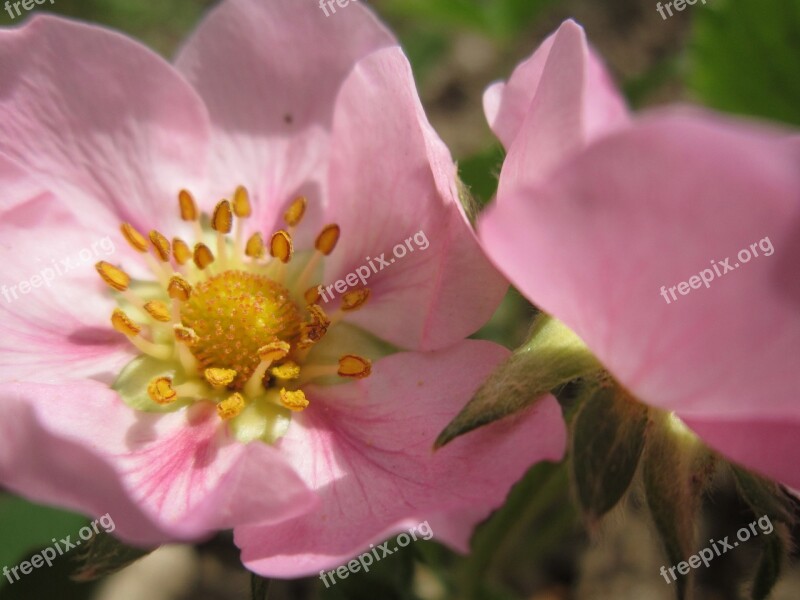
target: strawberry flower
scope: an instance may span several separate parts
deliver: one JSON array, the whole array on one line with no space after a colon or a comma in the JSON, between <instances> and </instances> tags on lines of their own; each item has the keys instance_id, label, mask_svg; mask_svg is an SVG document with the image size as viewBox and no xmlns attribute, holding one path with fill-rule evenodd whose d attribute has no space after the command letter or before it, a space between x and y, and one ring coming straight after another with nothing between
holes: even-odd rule
<instances>
[{"instance_id":1,"label":"strawberry flower","mask_svg":"<svg viewBox=\"0 0 800 600\"><path fill-rule=\"evenodd\" d=\"M674 413L710 446L730 459L795 488L800 485L797 438L800 419L796 399L800 376L790 361L800 354L797 272L800 248L797 241L800 197L797 145L787 131L685 108L673 108L641 116L630 124L618 97L588 52L582 31L569 21L515 72L508 85L491 88L486 95L487 118L508 150L496 202L481 218L478 229L488 255L528 299L572 329L618 381L639 400Z\"/></svg>"},{"instance_id":2,"label":"strawberry flower","mask_svg":"<svg viewBox=\"0 0 800 600\"><path fill-rule=\"evenodd\" d=\"M504 292L505 282L484 258L459 204L453 160L424 117L407 61L390 34L357 4L327 20L314 4L285 0L230 0L213 11L183 47L173 66L117 32L52 17L34 17L23 28L0 31L0 182L0 245L3 287L0 369L5 417L0 425L0 482L26 497L94 514L112 514L121 538L139 544L203 537L220 528L233 528L247 566L267 576L299 576L337 565L411 522L427 519L439 540L464 550L473 526L502 502L510 486L533 461L560 458L566 437L555 402L470 436L433 455L433 438L508 352L493 343L463 339L487 320ZM422 232L426 241L355 286L348 275ZM82 262L58 269L62 258L85 253L93 253L96 270ZM350 286L331 300L321 292L343 278Z\"/></svg>"}]
</instances>

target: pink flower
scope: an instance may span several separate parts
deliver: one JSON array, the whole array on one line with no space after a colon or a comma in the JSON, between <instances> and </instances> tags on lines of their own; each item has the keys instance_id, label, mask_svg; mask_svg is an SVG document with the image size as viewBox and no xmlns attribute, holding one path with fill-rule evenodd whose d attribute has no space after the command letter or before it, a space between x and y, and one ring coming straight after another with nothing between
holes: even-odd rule
<instances>
[{"instance_id":1,"label":"pink flower","mask_svg":"<svg viewBox=\"0 0 800 600\"><path fill-rule=\"evenodd\" d=\"M452 159L425 119L406 60L392 37L358 4L327 19L313 2L236 0L216 8L183 47L174 67L136 43L108 30L50 17L34 17L25 27L0 32L0 241L2 284L0 358L4 417L0 425L0 482L31 499L113 517L120 537L139 544L201 537L221 528L233 528L247 565L268 576L296 576L339 564L390 534L425 518L439 540L465 550L472 526L502 502L511 484L536 460L560 458L566 437L555 402L457 441L433 455L433 439L508 352L492 343L463 339L490 317L506 284L483 256L458 203ZM347 276L370 264L368 284ZM318 284L334 285L329 304L319 297Z\"/></svg>"},{"instance_id":2,"label":"pink flower","mask_svg":"<svg viewBox=\"0 0 800 600\"><path fill-rule=\"evenodd\" d=\"M503 98L506 108L498 110L494 92L488 93L488 118L509 149L509 163L503 168L497 202L480 220L479 231L487 253L525 296L576 332L616 379L642 401L673 412L711 446L730 459L793 487L800 486L799 406L800 372L793 363L800 354L800 168L797 146L784 132L697 111L674 109L642 117L627 127L607 86L601 82L576 92L572 74L586 72L586 55L565 42L559 55L560 40L582 38L573 25L567 23L548 44L517 72L506 90L534 63L544 61L537 88L529 88L527 105L520 94ZM547 173L533 160L542 157Z\"/></svg>"}]
</instances>

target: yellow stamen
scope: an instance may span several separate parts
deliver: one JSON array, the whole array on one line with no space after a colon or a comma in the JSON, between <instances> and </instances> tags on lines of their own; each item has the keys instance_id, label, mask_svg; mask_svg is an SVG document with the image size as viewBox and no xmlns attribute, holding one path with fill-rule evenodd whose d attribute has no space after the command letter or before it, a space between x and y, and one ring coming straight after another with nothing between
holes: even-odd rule
<instances>
[{"instance_id":1,"label":"yellow stamen","mask_svg":"<svg viewBox=\"0 0 800 600\"><path fill-rule=\"evenodd\" d=\"M370 288L360 288L362 289L353 290L346 293L342 296L341 310L346 311L353 311L359 309L366 303L370 296Z\"/></svg>"},{"instance_id":2,"label":"yellow stamen","mask_svg":"<svg viewBox=\"0 0 800 600\"><path fill-rule=\"evenodd\" d=\"M321 296L319 290L319 286L313 286L307 290L304 294L304 298L307 304L315 304L319 301Z\"/></svg>"},{"instance_id":3,"label":"yellow stamen","mask_svg":"<svg viewBox=\"0 0 800 600\"><path fill-rule=\"evenodd\" d=\"M262 347L258 350L258 355L260 362L245 384L244 391L250 397L256 396L264 392L263 379L272 362L285 358L292 349L288 342L277 340Z\"/></svg>"},{"instance_id":4,"label":"yellow stamen","mask_svg":"<svg viewBox=\"0 0 800 600\"><path fill-rule=\"evenodd\" d=\"M245 250L245 254L249 257L257 259L262 258L265 254L265 245L261 233L255 233L247 241Z\"/></svg>"},{"instance_id":5,"label":"yellow stamen","mask_svg":"<svg viewBox=\"0 0 800 600\"><path fill-rule=\"evenodd\" d=\"M280 360L287 356L291 348L290 344L284 341L277 340L279 341L272 342L260 348L258 352L259 358L263 361L271 361L269 362Z\"/></svg>"},{"instance_id":6,"label":"yellow stamen","mask_svg":"<svg viewBox=\"0 0 800 600\"><path fill-rule=\"evenodd\" d=\"M184 369L187 373L195 373L198 368L198 362L190 348L198 343L200 339L196 332L192 329L179 324L173 326L175 338L177 342L177 349L178 357Z\"/></svg>"},{"instance_id":7,"label":"yellow stamen","mask_svg":"<svg viewBox=\"0 0 800 600\"><path fill-rule=\"evenodd\" d=\"M240 218L248 218L252 215L251 205L248 192L244 186L238 186L234 194L233 211L236 216Z\"/></svg>"},{"instance_id":8,"label":"yellow stamen","mask_svg":"<svg viewBox=\"0 0 800 600\"><path fill-rule=\"evenodd\" d=\"M280 401L283 406L291 410L297 412L303 410L310 404L302 390L288 391L285 389L281 389L280 394Z\"/></svg>"},{"instance_id":9,"label":"yellow stamen","mask_svg":"<svg viewBox=\"0 0 800 600\"><path fill-rule=\"evenodd\" d=\"M340 235L340 227L334 223L329 225L325 226L316 239L315 244L316 249L326 256L330 255L337 245Z\"/></svg>"},{"instance_id":10,"label":"yellow stamen","mask_svg":"<svg viewBox=\"0 0 800 600\"><path fill-rule=\"evenodd\" d=\"M193 288L184 278L179 275L173 275L170 279L167 289L167 292L170 298L174 300L185 301L190 298Z\"/></svg>"},{"instance_id":11,"label":"yellow stamen","mask_svg":"<svg viewBox=\"0 0 800 600\"><path fill-rule=\"evenodd\" d=\"M239 393L235 393L217 404L217 412L221 419L225 420L229 420L239 415L245 407L245 401L243 396Z\"/></svg>"},{"instance_id":12,"label":"yellow stamen","mask_svg":"<svg viewBox=\"0 0 800 600\"><path fill-rule=\"evenodd\" d=\"M179 193L179 201L181 218L185 221L196 221L199 215L196 203L191 193L186 190L181 190Z\"/></svg>"},{"instance_id":13,"label":"yellow stamen","mask_svg":"<svg viewBox=\"0 0 800 600\"><path fill-rule=\"evenodd\" d=\"M209 248L204 243L199 243L195 245L193 259L196 266L201 270L206 269L215 259L213 254Z\"/></svg>"},{"instance_id":14,"label":"yellow stamen","mask_svg":"<svg viewBox=\"0 0 800 600\"><path fill-rule=\"evenodd\" d=\"M149 247L147 239L137 230L131 225L127 223L121 225L121 230L122 234L131 247L138 252L144 253L148 251Z\"/></svg>"},{"instance_id":15,"label":"yellow stamen","mask_svg":"<svg viewBox=\"0 0 800 600\"><path fill-rule=\"evenodd\" d=\"M231 203L227 200L221 200L216 206L211 221L211 227L217 232L223 234L227 234L231 232L233 220L232 217Z\"/></svg>"},{"instance_id":16,"label":"yellow stamen","mask_svg":"<svg viewBox=\"0 0 800 600\"><path fill-rule=\"evenodd\" d=\"M188 245L182 239L175 237L172 244L174 257L179 265L185 265L188 261L192 259L192 252Z\"/></svg>"},{"instance_id":17,"label":"yellow stamen","mask_svg":"<svg viewBox=\"0 0 800 600\"><path fill-rule=\"evenodd\" d=\"M292 239L288 232L284 230L280 230L271 237L270 251L271 255L279 259L283 263L288 263L292 257L293 251L293 244Z\"/></svg>"},{"instance_id":18,"label":"yellow stamen","mask_svg":"<svg viewBox=\"0 0 800 600\"><path fill-rule=\"evenodd\" d=\"M305 213L307 202L305 197L301 196L293 201L284 214L284 219L288 226L294 227L300 223Z\"/></svg>"},{"instance_id":19,"label":"yellow stamen","mask_svg":"<svg viewBox=\"0 0 800 600\"><path fill-rule=\"evenodd\" d=\"M230 385L234 380L237 374L235 370L231 369L217 368L207 368L204 372L204 377L209 384L215 387L222 387Z\"/></svg>"},{"instance_id":20,"label":"yellow stamen","mask_svg":"<svg viewBox=\"0 0 800 600\"><path fill-rule=\"evenodd\" d=\"M177 341L188 346L193 346L199 341L199 337L193 329L180 325L174 325L174 334Z\"/></svg>"},{"instance_id":21,"label":"yellow stamen","mask_svg":"<svg viewBox=\"0 0 800 600\"><path fill-rule=\"evenodd\" d=\"M115 309L112 314L111 323L115 330L129 337L135 337L141 332L142 328L133 321L130 318L125 312L120 309Z\"/></svg>"},{"instance_id":22,"label":"yellow stamen","mask_svg":"<svg viewBox=\"0 0 800 600\"><path fill-rule=\"evenodd\" d=\"M286 380L294 380L299 378L301 369L298 364L292 361L287 361L281 365L270 368L270 374L276 378Z\"/></svg>"},{"instance_id":23,"label":"yellow stamen","mask_svg":"<svg viewBox=\"0 0 800 600\"><path fill-rule=\"evenodd\" d=\"M169 307L163 302L158 300L154 300L146 303L144 306L145 311L155 320L161 322L169 322L171 319L171 315Z\"/></svg>"},{"instance_id":24,"label":"yellow stamen","mask_svg":"<svg viewBox=\"0 0 800 600\"><path fill-rule=\"evenodd\" d=\"M169 262L171 255L171 251L170 244L166 237L156 230L154 230L149 233L150 240L157 256L162 262Z\"/></svg>"},{"instance_id":25,"label":"yellow stamen","mask_svg":"<svg viewBox=\"0 0 800 600\"><path fill-rule=\"evenodd\" d=\"M164 405L170 404L177 399L178 394L172 385L172 379L168 377L159 377L152 380L148 385L147 390L148 394L153 401L159 404Z\"/></svg>"},{"instance_id":26,"label":"yellow stamen","mask_svg":"<svg viewBox=\"0 0 800 600\"><path fill-rule=\"evenodd\" d=\"M306 349L320 341L327 332L328 328L331 324L331 320L327 316L322 308L318 305L308 305L306 308L311 315L311 321L307 323L302 327L301 334L301 338L298 344L298 348L302 349Z\"/></svg>"},{"instance_id":27,"label":"yellow stamen","mask_svg":"<svg viewBox=\"0 0 800 600\"><path fill-rule=\"evenodd\" d=\"M108 285L114 290L122 292L128 289L130 282L130 277L126 272L105 261L101 261L96 264L96 269L103 280Z\"/></svg>"},{"instance_id":28,"label":"yellow stamen","mask_svg":"<svg viewBox=\"0 0 800 600\"><path fill-rule=\"evenodd\" d=\"M338 376L360 379L368 377L371 373L371 360L354 355L344 355L339 360Z\"/></svg>"}]
</instances>

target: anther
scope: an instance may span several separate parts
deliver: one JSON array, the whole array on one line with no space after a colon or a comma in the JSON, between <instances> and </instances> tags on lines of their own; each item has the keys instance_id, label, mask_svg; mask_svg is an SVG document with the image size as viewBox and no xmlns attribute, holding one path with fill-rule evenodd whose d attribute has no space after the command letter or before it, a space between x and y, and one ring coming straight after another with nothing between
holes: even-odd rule
<instances>
[{"instance_id":1,"label":"anther","mask_svg":"<svg viewBox=\"0 0 800 600\"><path fill-rule=\"evenodd\" d=\"M249 257L257 259L262 258L265 254L265 245L261 233L255 233L247 241L245 249L245 254Z\"/></svg>"},{"instance_id":2,"label":"anther","mask_svg":"<svg viewBox=\"0 0 800 600\"><path fill-rule=\"evenodd\" d=\"M166 237L156 230L154 230L149 233L149 237L156 254L159 259L163 262L169 262L171 255L171 249L170 244Z\"/></svg>"},{"instance_id":3,"label":"anther","mask_svg":"<svg viewBox=\"0 0 800 600\"><path fill-rule=\"evenodd\" d=\"M120 309L115 309L112 314L111 323L115 330L129 337L133 337L138 336L142 328L133 321L125 312Z\"/></svg>"},{"instance_id":4,"label":"anther","mask_svg":"<svg viewBox=\"0 0 800 600\"><path fill-rule=\"evenodd\" d=\"M215 259L211 250L204 243L197 243L194 248L193 260L198 269L203 270L207 268Z\"/></svg>"},{"instance_id":5,"label":"anther","mask_svg":"<svg viewBox=\"0 0 800 600\"><path fill-rule=\"evenodd\" d=\"M310 404L302 390L288 391L285 389L281 389L280 394L280 401L283 406L295 412L303 410Z\"/></svg>"},{"instance_id":6,"label":"anther","mask_svg":"<svg viewBox=\"0 0 800 600\"><path fill-rule=\"evenodd\" d=\"M196 221L199 216L196 203L191 193L186 190L181 190L179 193L179 202L181 218L185 221Z\"/></svg>"},{"instance_id":7,"label":"anther","mask_svg":"<svg viewBox=\"0 0 800 600\"><path fill-rule=\"evenodd\" d=\"M368 377L371 373L371 361L362 357L354 355L344 355L339 360L338 376L359 379Z\"/></svg>"},{"instance_id":8,"label":"anther","mask_svg":"<svg viewBox=\"0 0 800 600\"><path fill-rule=\"evenodd\" d=\"M167 289L167 293L171 299L182 301L186 301L190 298L193 288L184 278L179 275L173 275L170 279Z\"/></svg>"},{"instance_id":9,"label":"anther","mask_svg":"<svg viewBox=\"0 0 800 600\"><path fill-rule=\"evenodd\" d=\"M274 377L278 379L289 380L294 380L299 378L301 369L299 365L292 361L288 361L280 365L271 368L269 372Z\"/></svg>"},{"instance_id":10,"label":"anther","mask_svg":"<svg viewBox=\"0 0 800 600\"><path fill-rule=\"evenodd\" d=\"M157 377L148 384L147 391L150 398L159 405L166 405L171 403L179 396L172 385L172 379L168 377Z\"/></svg>"},{"instance_id":11,"label":"anther","mask_svg":"<svg viewBox=\"0 0 800 600\"><path fill-rule=\"evenodd\" d=\"M329 225L325 226L316 239L315 244L315 248L324 255L327 256L331 254L337 245L340 235L340 227L334 223Z\"/></svg>"},{"instance_id":12,"label":"anther","mask_svg":"<svg viewBox=\"0 0 800 600\"><path fill-rule=\"evenodd\" d=\"M277 258L284 263L288 263L292 257L293 251L293 243L290 234L284 230L279 230L272 236L270 246L270 252L272 256Z\"/></svg>"},{"instance_id":13,"label":"anther","mask_svg":"<svg viewBox=\"0 0 800 600\"><path fill-rule=\"evenodd\" d=\"M123 292L128 289L130 282L130 277L126 272L105 261L101 261L96 264L96 269L103 281L113 289L117 291Z\"/></svg>"},{"instance_id":14,"label":"anther","mask_svg":"<svg viewBox=\"0 0 800 600\"><path fill-rule=\"evenodd\" d=\"M230 385L234 380L237 374L236 370L221 368L207 368L204 372L204 377L209 384L215 387L224 387Z\"/></svg>"},{"instance_id":15,"label":"anther","mask_svg":"<svg viewBox=\"0 0 800 600\"><path fill-rule=\"evenodd\" d=\"M248 218L252 215L251 205L248 192L244 186L238 186L234 194L233 211L236 216L240 218Z\"/></svg>"},{"instance_id":16,"label":"anther","mask_svg":"<svg viewBox=\"0 0 800 600\"><path fill-rule=\"evenodd\" d=\"M284 219L289 227L294 227L300 223L305 213L307 204L306 197L300 196L293 201L285 212L284 215Z\"/></svg>"},{"instance_id":17,"label":"anther","mask_svg":"<svg viewBox=\"0 0 800 600\"><path fill-rule=\"evenodd\" d=\"M221 200L216 206L211 221L211 226L217 233L224 234L230 233L233 221L232 216L231 205L228 200Z\"/></svg>"},{"instance_id":18,"label":"anther","mask_svg":"<svg viewBox=\"0 0 800 600\"><path fill-rule=\"evenodd\" d=\"M239 393L235 393L217 404L217 412L221 419L225 420L229 420L239 415L245 407L245 401L243 396Z\"/></svg>"},{"instance_id":19,"label":"anther","mask_svg":"<svg viewBox=\"0 0 800 600\"><path fill-rule=\"evenodd\" d=\"M175 237L172 243L173 254L176 260L179 265L185 265L190 259L191 261L193 255L191 250L187 244L182 239Z\"/></svg>"},{"instance_id":20,"label":"anther","mask_svg":"<svg viewBox=\"0 0 800 600\"><path fill-rule=\"evenodd\" d=\"M153 300L147 302L144 306L145 310L154 320L165 323L171 321L171 315L169 307L164 302L157 300Z\"/></svg>"},{"instance_id":21,"label":"anther","mask_svg":"<svg viewBox=\"0 0 800 600\"><path fill-rule=\"evenodd\" d=\"M353 311L359 309L366 303L370 296L370 289L365 287L347 292L342 297L341 310L346 311Z\"/></svg>"},{"instance_id":22,"label":"anther","mask_svg":"<svg viewBox=\"0 0 800 600\"><path fill-rule=\"evenodd\" d=\"M137 251L143 253L147 252L149 248L148 240L137 230L131 225L127 223L123 223L120 228L123 236L132 248Z\"/></svg>"}]
</instances>

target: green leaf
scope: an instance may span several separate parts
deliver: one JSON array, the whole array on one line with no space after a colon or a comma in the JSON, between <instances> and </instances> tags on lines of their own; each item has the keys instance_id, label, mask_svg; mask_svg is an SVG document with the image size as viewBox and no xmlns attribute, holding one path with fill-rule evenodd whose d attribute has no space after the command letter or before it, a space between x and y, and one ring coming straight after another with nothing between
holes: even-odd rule
<instances>
[{"instance_id":1,"label":"green leaf","mask_svg":"<svg viewBox=\"0 0 800 600\"><path fill-rule=\"evenodd\" d=\"M102 530L95 535L83 546L83 550L79 558L81 565L73 576L73 580L81 582L90 581L115 573L152 552L155 549L142 549L128 546L110 534Z\"/></svg>"},{"instance_id":2,"label":"green leaf","mask_svg":"<svg viewBox=\"0 0 800 600\"><path fill-rule=\"evenodd\" d=\"M779 2L743 2L727 0L714 0L705 7L697 6L690 55L691 70L689 79L690 87L704 102L720 110L772 119L800 126L800 80L797 76L800 59L800 0L783 0Z\"/></svg>"},{"instance_id":3,"label":"green leaf","mask_svg":"<svg viewBox=\"0 0 800 600\"><path fill-rule=\"evenodd\" d=\"M642 471L648 507L665 549L669 564L676 565L687 560L693 553L695 545L695 525L698 521L702 494L708 485L716 467L715 458L697 438L674 416L655 410L651 410L651 427L648 435L644 454ZM679 600L686 598L692 571L687 576L679 575L675 583Z\"/></svg>"},{"instance_id":4,"label":"green leaf","mask_svg":"<svg viewBox=\"0 0 800 600\"><path fill-rule=\"evenodd\" d=\"M498 180L505 153L501 145L497 144L486 150L459 161L459 175L462 181L468 188L473 198L478 202L481 207L489 203L497 190Z\"/></svg>"},{"instance_id":5,"label":"green leaf","mask_svg":"<svg viewBox=\"0 0 800 600\"><path fill-rule=\"evenodd\" d=\"M11 567L17 564L32 550L50 545L53 538L59 539L68 535L73 535L88 521L84 516L61 510L38 505L12 495L2 494L0 498L0 530L3 542L0 546L0 566L5 565ZM5 577L0 577L0 587L9 583Z\"/></svg>"},{"instance_id":6,"label":"green leaf","mask_svg":"<svg viewBox=\"0 0 800 600\"><path fill-rule=\"evenodd\" d=\"M591 386L588 396L574 419L572 446L572 470L578 498L585 518L592 524L615 506L627 491L636 472L645 443L645 436L649 419L647 407L629 397L615 385Z\"/></svg>"},{"instance_id":7,"label":"green leaf","mask_svg":"<svg viewBox=\"0 0 800 600\"><path fill-rule=\"evenodd\" d=\"M737 466L732 466L732 470L740 495L751 508L756 516L766 515L770 517L771 522L782 522L791 526L795 523L794 508L792 501L779 485L763 478Z\"/></svg>"},{"instance_id":8,"label":"green leaf","mask_svg":"<svg viewBox=\"0 0 800 600\"><path fill-rule=\"evenodd\" d=\"M271 580L262 577L254 573L251 573L251 596L252 600L268 600L271 583Z\"/></svg>"},{"instance_id":9,"label":"green leaf","mask_svg":"<svg viewBox=\"0 0 800 600\"><path fill-rule=\"evenodd\" d=\"M435 447L439 448L461 435L529 407L544 395L574 379L597 371L602 368L580 339L564 325L547 315L540 314L534 323L531 338L491 375L465 407L444 430L436 440Z\"/></svg>"}]
</instances>

